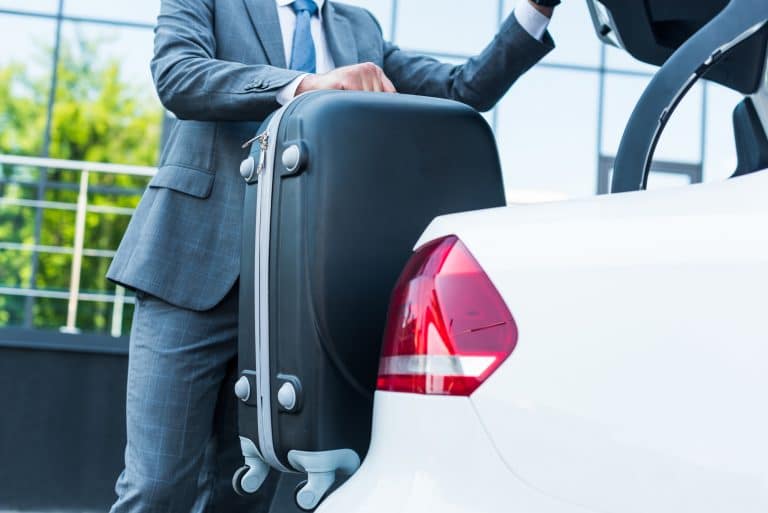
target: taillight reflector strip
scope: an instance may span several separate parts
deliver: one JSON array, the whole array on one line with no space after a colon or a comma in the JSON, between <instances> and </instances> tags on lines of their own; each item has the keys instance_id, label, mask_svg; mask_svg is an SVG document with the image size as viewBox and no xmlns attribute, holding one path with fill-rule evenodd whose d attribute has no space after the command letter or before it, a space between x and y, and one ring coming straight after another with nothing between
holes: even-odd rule
<instances>
[{"instance_id":1,"label":"taillight reflector strip","mask_svg":"<svg viewBox=\"0 0 768 513\"><path fill-rule=\"evenodd\" d=\"M488 356L451 356L429 355L412 355L406 356L383 357L380 364L379 375L411 375L416 376L437 375L447 377L465 377L480 378L493 364L496 358Z\"/></svg>"}]
</instances>

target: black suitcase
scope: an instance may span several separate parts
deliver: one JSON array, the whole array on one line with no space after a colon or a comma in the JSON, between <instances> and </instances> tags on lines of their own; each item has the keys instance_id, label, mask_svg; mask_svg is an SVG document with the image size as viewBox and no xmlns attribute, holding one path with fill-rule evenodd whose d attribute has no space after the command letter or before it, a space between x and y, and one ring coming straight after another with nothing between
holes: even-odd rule
<instances>
[{"instance_id":1,"label":"black suitcase","mask_svg":"<svg viewBox=\"0 0 768 513\"><path fill-rule=\"evenodd\" d=\"M239 379L235 392L240 399L239 426L245 463L232 480L238 492L253 493L262 483L270 467L283 472L307 473L307 483L297 488L296 501L302 509L313 510L339 479L356 471L370 443L372 407L382 335L391 291L419 236L434 217L444 214L505 205L499 159L493 135L483 116L461 103L414 96L333 91L304 94L275 113L265 123L240 171L248 183L244 208L243 248L240 287Z\"/></svg>"}]
</instances>

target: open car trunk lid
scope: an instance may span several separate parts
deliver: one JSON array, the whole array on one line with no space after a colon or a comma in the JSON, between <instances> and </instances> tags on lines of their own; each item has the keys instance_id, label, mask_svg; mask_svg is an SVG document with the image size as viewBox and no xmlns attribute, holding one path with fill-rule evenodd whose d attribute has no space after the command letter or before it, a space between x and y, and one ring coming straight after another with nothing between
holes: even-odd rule
<instances>
[{"instance_id":1,"label":"open car trunk lid","mask_svg":"<svg viewBox=\"0 0 768 513\"><path fill-rule=\"evenodd\" d=\"M682 45L693 35L719 14L728 4L730 0L587 0L599 35L604 41L623 48L635 58L648 64L660 66ZM747 95L755 93L759 89L766 63L768 43L768 26L766 26L742 42L707 73L706 78Z\"/></svg>"}]
</instances>

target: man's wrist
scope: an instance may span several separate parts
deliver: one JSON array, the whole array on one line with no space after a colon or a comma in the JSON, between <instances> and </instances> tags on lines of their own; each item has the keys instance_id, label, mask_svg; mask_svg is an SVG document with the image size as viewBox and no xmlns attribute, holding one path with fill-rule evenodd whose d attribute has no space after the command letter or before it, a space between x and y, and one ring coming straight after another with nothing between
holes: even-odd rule
<instances>
[{"instance_id":1,"label":"man's wrist","mask_svg":"<svg viewBox=\"0 0 768 513\"><path fill-rule=\"evenodd\" d=\"M299 89L305 78L309 76L309 74L303 74L293 80L277 92L276 98L277 104L284 105L291 101L294 97L300 95Z\"/></svg>"},{"instance_id":2,"label":"man's wrist","mask_svg":"<svg viewBox=\"0 0 768 513\"><path fill-rule=\"evenodd\" d=\"M553 15L554 11L554 6L549 6L541 5L537 3L533 0L528 0L529 4L542 14L550 19Z\"/></svg>"},{"instance_id":3,"label":"man's wrist","mask_svg":"<svg viewBox=\"0 0 768 513\"><path fill-rule=\"evenodd\" d=\"M312 81L317 76L313 74L307 74L302 76L300 81L299 81L295 90L295 96L298 96L304 93L313 89Z\"/></svg>"},{"instance_id":4,"label":"man's wrist","mask_svg":"<svg viewBox=\"0 0 768 513\"><path fill-rule=\"evenodd\" d=\"M518 3L514 11L514 15L519 25L536 40L541 42L545 35L550 22L550 18L539 11L533 3L528 0L524 0Z\"/></svg>"}]
</instances>

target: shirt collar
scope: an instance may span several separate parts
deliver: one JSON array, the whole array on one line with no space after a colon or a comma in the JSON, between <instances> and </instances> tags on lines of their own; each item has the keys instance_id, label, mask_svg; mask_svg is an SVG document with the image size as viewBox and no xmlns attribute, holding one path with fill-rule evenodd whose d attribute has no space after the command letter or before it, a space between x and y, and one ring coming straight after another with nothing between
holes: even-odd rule
<instances>
[{"instance_id":1,"label":"shirt collar","mask_svg":"<svg viewBox=\"0 0 768 513\"><path fill-rule=\"evenodd\" d=\"M289 6L295 0L276 0L278 7ZM323 7L325 2L325 0L314 0L317 5L320 12L322 12Z\"/></svg>"}]
</instances>

